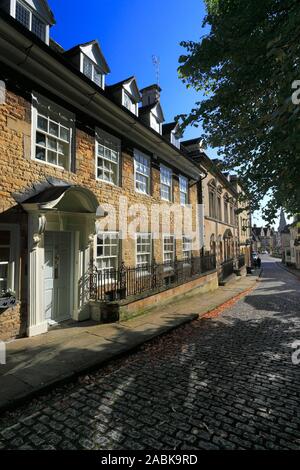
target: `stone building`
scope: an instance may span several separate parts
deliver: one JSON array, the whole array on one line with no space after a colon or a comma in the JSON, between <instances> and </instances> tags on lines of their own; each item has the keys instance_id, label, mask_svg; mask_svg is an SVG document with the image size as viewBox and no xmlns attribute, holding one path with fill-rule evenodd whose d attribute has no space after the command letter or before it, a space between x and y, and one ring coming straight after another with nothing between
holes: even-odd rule
<instances>
[{"instance_id":1,"label":"stone building","mask_svg":"<svg viewBox=\"0 0 300 470\"><path fill-rule=\"evenodd\" d=\"M166 289L165 298L201 285L205 291L217 287L217 277L213 258L200 257L199 240L203 232L198 206L201 193L202 170L181 150L176 125L163 126L164 117L160 99L160 88L154 84L139 91L135 76L111 86L106 86L106 77L110 70L99 44L96 40L78 45L67 51L50 39L50 29L55 20L46 1L0 0L0 63L2 99L0 109L0 339L45 333L51 325L67 320L81 321L91 317L100 318L91 307L91 287L94 299L108 302L134 295L136 309L156 302L154 294ZM183 213L188 209L188 228L184 226ZM177 213L168 213L175 205ZM165 228L168 218L169 228Z\"/></svg>"},{"instance_id":2,"label":"stone building","mask_svg":"<svg viewBox=\"0 0 300 470\"><path fill-rule=\"evenodd\" d=\"M238 202L239 186L237 180L223 174L200 149L199 142L187 141L181 146L181 133L176 122L166 123L160 99L161 89L156 83L140 90L134 75L108 87L106 81L110 68L97 40L92 40L65 50L51 38L50 30L56 19L45 0L0 0L0 314L0 340L47 332L50 327L64 321L81 321L91 318L97 321L105 321L139 313L159 302L163 302L196 288L204 293L218 286L218 272L225 276L242 267L241 254L246 246L247 232L250 223L249 214ZM244 214L242 218L237 215L240 208Z\"/></svg>"},{"instance_id":3,"label":"stone building","mask_svg":"<svg viewBox=\"0 0 300 470\"><path fill-rule=\"evenodd\" d=\"M292 223L288 225L281 231L282 247L282 259L285 264L290 265L296 269L300 269L300 215L296 214Z\"/></svg>"},{"instance_id":4,"label":"stone building","mask_svg":"<svg viewBox=\"0 0 300 470\"><path fill-rule=\"evenodd\" d=\"M223 173L220 169L219 160L210 160L203 147L203 141L199 138L181 142L186 153L199 167L204 174L202 182L203 222L204 227L203 250L206 253L210 253L216 255L219 273L221 278L238 269L239 261L242 254L245 258L245 264L251 265L251 258L250 254L251 246L251 216L248 208L249 204L247 200L241 201L239 196L243 191L236 176Z\"/></svg>"},{"instance_id":5,"label":"stone building","mask_svg":"<svg viewBox=\"0 0 300 470\"><path fill-rule=\"evenodd\" d=\"M259 253L266 251L271 255L274 251L276 243L276 238L274 229L269 227L258 227L254 224L252 231L252 241L253 251Z\"/></svg>"}]
</instances>

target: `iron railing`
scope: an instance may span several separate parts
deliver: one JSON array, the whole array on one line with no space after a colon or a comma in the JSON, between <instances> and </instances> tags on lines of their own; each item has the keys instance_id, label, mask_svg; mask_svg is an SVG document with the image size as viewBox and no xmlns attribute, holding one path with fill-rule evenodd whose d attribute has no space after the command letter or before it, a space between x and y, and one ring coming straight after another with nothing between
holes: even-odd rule
<instances>
[{"instance_id":1,"label":"iron railing","mask_svg":"<svg viewBox=\"0 0 300 470\"><path fill-rule=\"evenodd\" d=\"M223 280L227 278L234 273L234 260L232 259L224 261L221 265L220 278L222 280Z\"/></svg>"},{"instance_id":2,"label":"iron railing","mask_svg":"<svg viewBox=\"0 0 300 470\"><path fill-rule=\"evenodd\" d=\"M202 274L212 271L216 269L216 257L213 255L208 255L201 257L192 257L183 261L175 259L173 262L161 264L154 263L136 267L127 267L124 263L117 269L98 270L95 266L92 265L89 276L89 294L90 300L93 300L106 302L123 299L145 293L150 293L156 290L164 290L172 287L175 285L182 284Z\"/></svg>"},{"instance_id":3,"label":"iron railing","mask_svg":"<svg viewBox=\"0 0 300 470\"><path fill-rule=\"evenodd\" d=\"M245 256L246 255L242 254L238 257L238 268L240 269L245 266Z\"/></svg>"}]
</instances>

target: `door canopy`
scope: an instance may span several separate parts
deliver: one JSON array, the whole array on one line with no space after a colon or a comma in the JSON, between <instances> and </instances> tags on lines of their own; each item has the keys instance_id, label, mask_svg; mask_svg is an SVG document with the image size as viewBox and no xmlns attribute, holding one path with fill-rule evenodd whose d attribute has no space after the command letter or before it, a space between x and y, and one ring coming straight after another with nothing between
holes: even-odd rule
<instances>
[{"instance_id":1,"label":"door canopy","mask_svg":"<svg viewBox=\"0 0 300 470\"><path fill-rule=\"evenodd\" d=\"M23 201L22 204L23 208L28 212L43 211L56 211L72 213L93 214L101 217L105 216L104 210L100 207L97 199L93 192L86 188L79 186L52 186L45 189L31 197Z\"/></svg>"}]
</instances>

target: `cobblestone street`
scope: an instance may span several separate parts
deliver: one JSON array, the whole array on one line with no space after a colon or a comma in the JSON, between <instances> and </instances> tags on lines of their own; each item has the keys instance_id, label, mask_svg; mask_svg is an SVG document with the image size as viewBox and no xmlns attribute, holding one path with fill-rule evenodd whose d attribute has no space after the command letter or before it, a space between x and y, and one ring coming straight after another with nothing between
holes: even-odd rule
<instances>
[{"instance_id":1,"label":"cobblestone street","mask_svg":"<svg viewBox=\"0 0 300 470\"><path fill-rule=\"evenodd\" d=\"M164 336L131 355L115 362L110 366L80 380L76 384L64 386L1 418L0 423L0 449L182 449L300 449L300 365L292 365L292 343L300 338L300 284L298 279L278 266L273 258L263 259L263 278L254 291L216 317L197 320Z\"/></svg>"}]
</instances>

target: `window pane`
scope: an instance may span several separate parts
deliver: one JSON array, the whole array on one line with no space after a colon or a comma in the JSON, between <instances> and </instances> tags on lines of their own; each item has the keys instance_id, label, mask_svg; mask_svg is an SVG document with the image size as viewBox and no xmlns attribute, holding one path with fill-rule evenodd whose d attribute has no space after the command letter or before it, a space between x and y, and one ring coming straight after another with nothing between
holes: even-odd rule
<instances>
[{"instance_id":1,"label":"window pane","mask_svg":"<svg viewBox=\"0 0 300 470\"><path fill-rule=\"evenodd\" d=\"M65 127L61 126L60 127L60 137L62 140L69 141L69 129Z\"/></svg>"},{"instance_id":2,"label":"window pane","mask_svg":"<svg viewBox=\"0 0 300 470\"><path fill-rule=\"evenodd\" d=\"M0 231L0 245L9 245L10 243L10 232L8 231Z\"/></svg>"},{"instance_id":3,"label":"window pane","mask_svg":"<svg viewBox=\"0 0 300 470\"><path fill-rule=\"evenodd\" d=\"M29 10L24 7L18 1L16 4L16 19L26 27L29 28L30 24L30 14Z\"/></svg>"},{"instance_id":4,"label":"window pane","mask_svg":"<svg viewBox=\"0 0 300 470\"><path fill-rule=\"evenodd\" d=\"M102 87L102 74L100 73L95 69L94 72L94 81L98 86Z\"/></svg>"},{"instance_id":5,"label":"window pane","mask_svg":"<svg viewBox=\"0 0 300 470\"><path fill-rule=\"evenodd\" d=\"M49 151L47 153L47 159L48 163L55 164L57 164L57 154L55 152Z\"/></svg>"},{"instance_id":6,"label":"window pane","mask_svg":"<svg viewBox=\"0 0 300 470\"><path fill-rule=\"evenodd\" d=\"M46 160L45 151L46 153L45 149L42 149L38 147L36 149L36 159L44 161Z\"/></svg>"},{"instance_id":7,"label":"window pane","mask_svg":"<svg viewBox=\"0 0 300 470\"><path fill-rule=\"evenodd\" d=\"M37 123L37 127L42 130L46 132L48 131L48 123L47 119L39 115L38 116Z\"/></svg>"},{"instance_id":8,"label":"window pane","mask_svg":"<svg viewBox=\"0 0 300 470\"><path fill-rule=\"evenodd\" d=\"M118 234L116 233L106 233L102 234L98 234L97 239L97 266L99 270L113 269L117 268L118 264L118 253L119 249Z\"/></svg>"},{"instance_id":9,"label":"window pane","mask_svg":"<svg viewBox=\"0 0 300 470\"><path fill-rule=\"evenodd\" d=\"M120 145L119 141L112 136L103 132L98 131L97 136L97 152L98 158L96 159L97 171L97 177L102 180L115 184L118 184L119 174L119 165Z\"/></svg>"},{"instance_id":10,"label":"window pane","mask_svg":"<svg viewBox=\"0 0 300 470\"><path fill-rule=\"evenodd\" d=\"M46 139L45 135L37 132L36 143L37 145L45 147L46 145Z\"/></svg>"},{"instance_id":11,"label":"window pane","mask_svg":"<svg viewBox=\"0 0 300 470\"><path fill-rule=\"evenodd\" d=\"M92 80L93 78L93 64L91 60L88 57L84 56L83 61L83 71L84 75L85 75Z\"/></svg>"},{"instance_id":12,"label":"window pane","mask_svg":"<svg viewBox=\"0 0 300 470\"><path fill-rule=\"evenodd\" d=\"M39 100L38 108L42 110L43 115L39 114L37 116L37 129L44 132L44 133L37 131L36 134L36 159L68 169L69 168L70 148L70 137L71 133L69 128L65 125L68 118L66 116L62 117L62 110L56 110L54 105L49 106L48 102L43 102L41 98L41 103ZM62 119L64 125L60 124ZM47 117L47 112L49 113Z\"/></svg>"},{"instance_id":13,"label":"window pane","mask_svg":"<svg viewBox=\"0 0 300 470\"><path fill-rule=\"evenodd\" d=\"M10 254L10 248L8 247L1 247L0 245L0 262L9 262Z\"/></svg>"},{"instance_id":14,"label":"window pane","mask_svg":"<svg viewBox=\"0 0 300 470\"><path fill-rule=\"evenodd\" d=\"M2 294L6 293L7 289L7 279L0 279L0 294Z\"/></svg>"},{"instance_id":15,"label":"window pane","mask_svg":"<svg viewBox=\"0 0 300 470\"><path fill-rule=\"evenodd\" d=\"M49 123L49 133L54 136L58 137L59 133L58 135L59 129L58 124L51 121Z\"/></svg>"},{"instance_id":16,"label":"window pane","mask_svg":"<svg viewBox=\"0 0 300 470\"><path fill-rule=\"evenodd\" d=\"M42 40L45 41L45 37L46 27L44 23L38 18L33 14L32 17L32 32Z\"/></svg>"}]
</instances>

